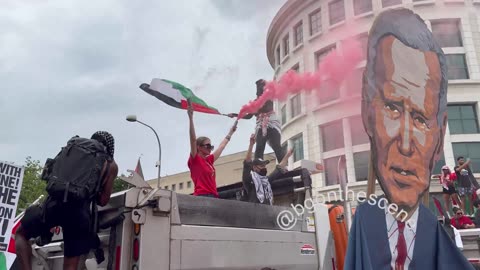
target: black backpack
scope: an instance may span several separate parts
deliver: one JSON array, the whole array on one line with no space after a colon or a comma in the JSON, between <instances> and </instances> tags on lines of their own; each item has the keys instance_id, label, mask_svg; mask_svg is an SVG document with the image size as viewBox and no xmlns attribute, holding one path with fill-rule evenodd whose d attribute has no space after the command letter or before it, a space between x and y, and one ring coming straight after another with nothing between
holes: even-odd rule
<instances>
[{"instance_id":1,"label":"black backpack","mask_svg":"<svg viewBox=\"0 0 480 270\"><path fill-rule=\"evenodd\" d=\"M106 147L101 143L93 139L82 138L75 136L69 140L66 146L64 146L54 159L47 159L44 170L42 173L42 179L47 181L46 191L53 200L64 202L86 202L93 201L99 192L102 183L108 171L110 163L112 159L108 154ZM102 170L106 161L109 162L103 176Z\"/></svg>"}]
</instances>

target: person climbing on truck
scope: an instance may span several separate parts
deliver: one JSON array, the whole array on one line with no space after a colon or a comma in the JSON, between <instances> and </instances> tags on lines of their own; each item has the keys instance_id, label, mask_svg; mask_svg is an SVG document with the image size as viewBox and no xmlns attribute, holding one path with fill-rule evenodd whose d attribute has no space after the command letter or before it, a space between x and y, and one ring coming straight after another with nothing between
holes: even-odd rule
<instances>
[{"instance_id":1,"label":"person climbing on truck","mask_svg":"<svg viewBox=\"0 0 480 270\"><path fill-rule=\"evenodd\" d=\"M105 206L109 201L113 186L113 182L118 173L118 167L113 158L114 154L114 138L110 133L103 131L98 131L89 139L76 136L70 139L67 144L54 159L47 159L41 178L47 182L48 198L41 204L31 206L27 209L15 236L16 250L21 270L31 270L32 248L28 239L40 238L44 243L50 241L53 235L49 229L60 225L63 231L64 247L64 270L76 270L80 260L80 256L86 254L94 248L98 239L97 230L96 205Z\"/></svg>"},{"instance_id":2,"label":"person climbing on truck","mask_svg":"<svg viewBox=\"0 0 480 270\"><path fill-rule=\"evenodd\" d=\"M252 150L255 143L255 134L250 135L250 141L245 160L244 161L242 178L244 191L245 200L249 202L273 205L273 193L271 185L273 181L284 178L299 176L301 176L307 186L311 185L311 179L310 172L305 168L289 171L286 168L289 158L293 153L293 149L290 149L283 158L272 173L267 176L268 172L266 166L271 162L268 160L264 160L260 158L254 158L252 162Z\"/></svg>"}]
</instances>

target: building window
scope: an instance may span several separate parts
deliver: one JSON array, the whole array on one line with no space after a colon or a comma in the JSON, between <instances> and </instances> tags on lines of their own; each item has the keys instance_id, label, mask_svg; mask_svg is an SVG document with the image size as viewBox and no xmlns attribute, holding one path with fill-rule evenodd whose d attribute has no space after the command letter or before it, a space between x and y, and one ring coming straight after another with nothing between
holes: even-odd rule
<instances>
[{"instance_id":1,"label":"building window","mask_svg":"<svg viewBox=\"0 0 480 270\"><path fill-rule=\"evenodd\" d=\"M301 21L300 23L296 25L294 29L295 39L295 46L297 46L303 43L303 24Z\"/></svg>"},{"instance_id":2,"label":"building window","mask_svg":"<svg viewBox=\"0 0 480 270\"><path fill-rule=\"evenodd\" d=\"M480 133L477 114L474 104L465 104L463 105L448 105L448 119L449 129L451 134L469 134Z\"/></svg>"},{"instance_id":3,"label":"building window","mask_svg":"<svg viewBox=\"0 0 480 270\"><path fill-rule=\"evenodd\" d=\"M344 156L338 156L332 158L326 159L324 160L325 178L325 185L328 186L335 185L340 183L338 168L339 159L343 157L344 159Z\"/></svg>"},{"instance_id":4,"label":"building window","mask_svg":"<svg viewBox=\"0 0 480 270\"><path fill-rule=\"evenodd\" d=\"M334 100L338 99L340 97L340 93L339 89L334 89L328 84L328 80L327 78L327 83L324 83L318 93L318 100L321 104ZM316 70L318 70L322 60L332 51L336 49L336 45L331 45L331 46L324 48L321 50L316 52L315 54L315 58Z\"/></svg>"},{"instance_id":5,"label":"building window","mask_svg":"<svg viewBox=\"0 0 480 270\"><path fill-rule=\"evenodd\" d=\"M286 105L284 105L283 107L282 105L281 112L281 121L282 125L286 123L287 119L287 114Z\"/></svg>"},{"instance_id":6,"label":"building window","mask_svg":"<svg viewBox=\"0 0 480 270\"><path fill-rule=\"evenodd\" d=\"M368 47L368 34L362 34L357 37L357 40L360 44L362 52L363 56L362 54L363 59L366 59Z\"/></svg>"},{"instance_id":7,"label":"building window","mask_svg":"<svg viewBox=\"0 0 480 270\"><path fill-rule=\"evenodd\" d=\"M319 51L315 52L315 59L316 69L317 71L320 63L321 63L322 59L326 57L330 52L336 49L336 45L331 45L331 46L324 48Z\"/></svg>"},{"instance_id":8,"label":"building window","mask_svg":"<svg viewBox=\"0 0 480 270\"><path fill-rule=\"evenodd\" d=\"M357 15L365 13L372 11L372 0L353 0L354 2L354 15Z\"/></svg>"},{"instance_id":9,"label":"building window","mask_svg":"<svg viewBox=\"0 0 480 270\"><path fill-rule=\"evenodd\" d=\"M337 88L333 88L333 86L332 85L328 83L328 79L325 84L320 87L318 94L318 102L321 104L327 103L331 101L333 101L340 98L340 90Z\"/></svg>"},{"instance_id":10,"label":"building window","mask_svg":"<svg viewBox=\"0 0 480 270\"><path fill-rule=\"evenodd\" d=\"M322 144L322 148L324 153L325 152L336 149L345 147L344 146L344 141L343 128L342 121L340 120L321 126Z\"/></svg>"},{"instance_id":11,"label":"building window","mask_svg":"<svg viewBox=\"0 0 480 270\"><path fill-rule=\"evenodd\" d=\"M291 68L293 70L297 73L299 73L299 64L297 64Z\"/></svg>"},{"instance_id":12,"label":"building window","mask_svg":"<svg viewBox=\"0 0 480 270\"><path fill-rule=\"evenodd\" d=\"M176 184L172 184L172 191L175 191L176 189Z\"/></svg>"},{"instance_id":13,"label":"building window","mask_svg":"<svg viewBox=\"0 0 480 270\"><path fill-rule=\"evenodd\" d=\"M466 160L468 157L471 161L470 167L474 173L480 173L480 143L472 142L466 142L464 143L452 143L453 150L455 158L455 162L459 156L463 156Z\"/></svg>"},{"instance_id":14,"label":"building window","mask_svg":"<svg viewBox=\"0 0 480 270\"><path fill-rule=\"evenodd\" d=\"M303 136L303 134L299 135L299 136L292 138L292 144L294 148L293 156L294 160L294 162L301 160L304 158Z\"/></svg>"},{"instance_id":15,"label":"building window","mask_svg":"<svg viewBox=\"0 0 480 270\"><path fill-rule=\"evenodd\" d=\"M179 190L182 190L183 188L183 183L179 183Z\"/></svg>"},{"instance_id":16,"label":"building window","mask_svg":"<svg viewBox=\"0 0 480 270\"><path fill-rule=\"evenodd\" d=\"M468 68L466 63L465 54L446 54L445 56L447 61L448 71L448 79L451 80L465 79L469 79Z\"/></svg>"},{"instance_id":17,"label":"building window","mask_svg":"<svg viewBox=\"0 0 480 270\"><path fill-rule=\"evenodd\" d=\"M368 176L370 157L370 151L367 151L363 152L353 153L355 171L356 179L356 181L364 181L368 180Z\"/></svg>"},{"instance_id":18,"label":"building window","mask_svg":"<svg viewBox=\"0 0 480 270\"><path fill-rule=\"evenodd\" d=\"M347 79L346 82L346 96L357 96L361 95L363 72L364 72L364 68L360 68L362 69L357 69L353 71Z\"/></svg>"},{"instance_id":19,"label":"building window","mask_svg":"<svg viewBox=\"0 0 480 270\"><path fill-rule=\"evenodd\" d=\"M364 128L363 121L361 116L354 116L349 119L350 123L351 136L352 140L352 145L357 145L366 144L370 142L367 134Z\"/></svg>"},{"instance_id":20,"label":"building window","mask_svg":"<svg viewBox=\"0 0 480 270\"><path fill-rule=\"evenodd\" d=\"M164 186L164 189L167 190L168 190L168 186Z\"/></svg>"},{"instance_id":21,"label":"building window","mask_svg":"<svg viewBox=\"0 0 480 270\"><path fill-rule=\"evenodd\" d=\"M462 38L459 23L461 22L458 20L433 20L431 22L432 32L434 37L438 43L442 47L463 47Z\"/></svg>"},{"instance_id":22,"label":"building window","mask_svg":"<svg viewBox=\"0 0 480 270\"><path fill-rule=\"evenodd\" d=\"M384 8L388 7L402 4L402 0L382 0L382 7Z\"/></svg>"},{"instance_id":23,"label":"building window","mask_svg":"<svg viewBox=\"0 0 480 270\"><path fill-rule=\"evenodd\" d=\"M310 27L310 35L313 35L319 32L321 32L322 28L321 15L321 10L319 9L309 15Z\"/></svg>"},{"instance_id":24,"label":"building window","mask_svg":"<svg viewBox=\"0 0 480 270\"><path fill-rule=\"evenodd\" d=\"M299 115L300 115L301 111L301 98L300 94L298 94L293 97L292 97L290 101L291 103L291 118L293 118Z\"/></svg>"},{"instance_id":25,"label":"building window","mask_svg":"<svg viewBox=\"0 0 480 270\"><path fill-rule=\"evenodd\" d=\"M277 66L278 65L280 65L280 46L277 46L276 53Z\"/></svg>"},{"instance_id":26,"label":"building window","mask_svg":"<svg viewBox=\"0 0 480 270\"><path fill-rule=\"evenodd\" d=\"M284 52L283 56L287 56L289 53L289 35L287 34L284 38L283 40Z\"/></svg>"},{"instance_id":27,"label":"building window","mask_svg":"<svg viewBox=\"0 0 480 270\"><path fill-rule=\"evenodd\" d=\"M187 188L191 188L191 186L192 182L190 181L188 181L187 184Z\"/></svg>"},{"instance_id":28,"label":"building window","mask_svg":"<svg viewBox=\"0 0 480 270\"><path fill-rule=\"evenodd\" d=\"M329 10L329 19L330 25L334 25L340 22L345 20L345 12L344 1L342 0L337 0L333 1L328 4Z\"/></svg>"}]
</instances>

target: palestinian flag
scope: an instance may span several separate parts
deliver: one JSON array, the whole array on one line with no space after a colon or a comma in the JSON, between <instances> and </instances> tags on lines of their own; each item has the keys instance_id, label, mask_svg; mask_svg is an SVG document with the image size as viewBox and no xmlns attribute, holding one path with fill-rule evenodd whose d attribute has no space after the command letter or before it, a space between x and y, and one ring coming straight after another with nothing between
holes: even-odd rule
<instances>
[{"instance_id":1,"label":"palestinian flag","mask_svg":"<svg viewBox=\"0 0 480 270\"><path fill-rule=\"evenodd\" d=\"M213 114L221 114L218 110L206 104L203 100L198 97L188 88L176 82L171 81L163 79L158 79L154 78L150 85L143 83L140 87L141 89L169 105L181 109L188 109L188 99L192 103L192 107L194 111Z\"/></svg>"}]
</instances>

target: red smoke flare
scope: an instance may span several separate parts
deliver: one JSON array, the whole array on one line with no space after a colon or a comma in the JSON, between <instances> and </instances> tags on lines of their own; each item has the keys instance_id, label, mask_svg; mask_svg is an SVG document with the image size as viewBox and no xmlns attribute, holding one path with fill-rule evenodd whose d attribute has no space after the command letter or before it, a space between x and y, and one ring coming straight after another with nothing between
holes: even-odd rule
<instances>
[{"instance_id":1,"label":"red smoke flare","mask_svg":"<svg viewBox=\"0 0 480 270\"><path fill-rule=\"evenodd\" d=\"M278 82L272 81L266 83L263 94L255 100L251 101L242 107L238 116L238 120L248 114L254 114L269 100L274 100L285 101L290 93L293 95L303 91L308 93L316 89L317 97L321 91L328 91L328 89L338 89L343 81L351 74L362 59L363 55L360 43L353 38L350 38L342 43L341 55L338 50L334 50L328 54L320 64L318 69L315 73L308 72L301 74L296 73L295 71L291 70L282 75Z\"/></svg>"}]
</instances>

